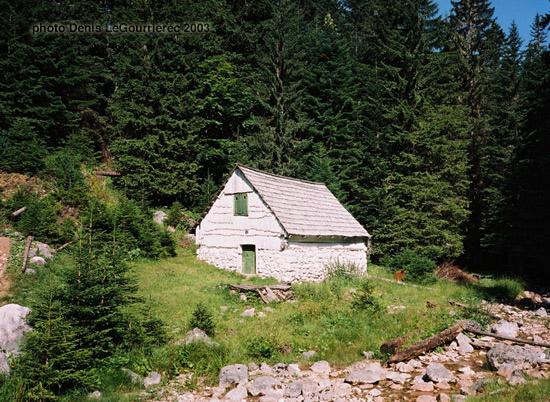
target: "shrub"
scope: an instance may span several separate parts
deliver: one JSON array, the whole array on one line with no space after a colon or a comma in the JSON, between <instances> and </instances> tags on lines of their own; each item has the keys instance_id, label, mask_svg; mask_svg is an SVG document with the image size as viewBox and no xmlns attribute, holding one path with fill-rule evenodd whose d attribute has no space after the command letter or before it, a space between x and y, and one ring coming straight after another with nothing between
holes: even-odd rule
<instances>
[{"instance_id":1,"label":"shrub","mask_svg":"<svg viewBox=\"0 0 550 402\"><path fill-rule=\"evenodd\" d=\"M210 311L206 307L203 303L199 302L196 306L189 323L189 329L199 328L205 332L208 335L212 336L215 332L215 327L213 317Z\"/></svg>"},{"instance_id":2,"label":"shrub","mask_svg":"<svg viewBox=\"0 0 550 402\"><path fill-rule=\"evenodd\" d=\"M250 357L254 358L263 359L269 359L277 353L279 348L277 344L271 340L263 336L262 336L252 338L247 341L246 346L247 353Z\"/></svg>"},{"instance_id":3,"label":"shrub","mask_svg":"<svg viewBox=\"0 0 550 402\"><path fill-rule=\"evenodd\" d=\"M325 268L327 272L327 279L330 280L339 280L337 279L351 280L359 278L363 275L363 271L356 265L352 262L348 261L344 261L342 262L338 259L332 261L325 265Z\"/></svg>"},{"instance_id":4,"label":"shrub","mask_svg":"<svg viewBox=\"0 0 550 402\"><path fill-rule=\"evenodd\" d=\"M404 280L407 281L422 284L428 284L436 282L435 269L435 263L428 258L420 256L413 251L407 249L389 259L387 263L391 270L395 272L399 270L403 270L407 271Z\"/></svg>"},{"instance_id":5,"label":"shrub","mask_svg":"<svg viewBox=\"0 0 550 402\"><path fill-rule=\"evenodd\" d=\"M373 314L380 312L383 308L383 307L379 299L374 293L375 287L373 283L369 280L365 280L361 282L361 283L357 292L353 295L352 306L353 308L359 310Z\"/></svg>"}]
</instances>

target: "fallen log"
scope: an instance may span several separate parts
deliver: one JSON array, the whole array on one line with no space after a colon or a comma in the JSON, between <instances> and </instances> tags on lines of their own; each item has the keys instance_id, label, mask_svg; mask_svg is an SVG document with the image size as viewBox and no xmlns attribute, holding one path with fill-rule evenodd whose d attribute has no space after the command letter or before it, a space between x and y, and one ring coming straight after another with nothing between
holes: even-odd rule
<instances>
[{"instance_id":1,"label":"fallen log","mask_svg":"<svg viewBox=\"0 0 550 402\"><path fill-rule=\"evenodd\" d=\"M423 353L433 349L440 345L453 340L459 334L463 331L463 327L461 323L458 323L429 338L423 340L397 353L388 360L385 364L395 363L410 359L420 355Z\"/></svg>"},{"instance_id":2,"label":"fallen log","mask_svg":"<svg viewBox=\"0 0 550 402\"><path fill-rule=\"evenodd\" d=\"M33 238L33 236L28 236L24 250L22 268L22 273L25 273L26 271L26 263L27 265L28 256L30 248Z\"/></svg>"},{"instance_id":3,"label":"fallen log","mask_svg":"<svg viewBox=\"0 0 550 402\"><path fill-rule=\"evenodd\" d=\"M550 348L550 344L532 341L500 335L488 332L483 331L473 328L467 326L463 328L465 332L469 332L478 335L487 336L492 337L498 339L510 341L512 342L525 344L542 347Z\"/></svg>"},{"instance_id":4,"label":"fallen log","mask_svg":"<svg viewBox=\"0 0 550 402\"><path fill-rule=\"evenodd\" d=\"M68 242L59 247L60 248L55 249L55 252L58 252L62 250L75 242L74 240L69 242Z\"/></svg>"},{"instance_id":5,"label":"fallen log","mask_svg":"<svg viewBox=\"0 0 550 402\"><path fill-rule=\"evenodd\" d=\"M117 177L121 175L119 172L113 171L95 171L94 173L97 175L102 176L113 177Z\"/></svg>"},{"instance_id":6,"label":"fallen log","mask_svg":"<svg viewBox=\"0 0 550 402\"><path fill-rule=\"evenodd\" d=\"M26 206L23 207L15 211L11 214L10 215L10 219L12 219L12 220L16 218L28 209L27 208Z\"/></svg>"}]
</instances>

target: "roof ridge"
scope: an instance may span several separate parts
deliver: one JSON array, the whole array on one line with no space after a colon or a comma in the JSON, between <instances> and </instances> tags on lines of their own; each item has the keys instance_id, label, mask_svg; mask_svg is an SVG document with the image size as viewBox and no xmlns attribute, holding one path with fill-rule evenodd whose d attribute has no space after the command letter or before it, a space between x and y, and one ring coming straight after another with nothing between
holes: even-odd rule
<instances>
[{"instance_id":1,"label":"roof ridge","mask_svg":"<svg viewBox=\"0 0 550 402\"><path fill-rule=\"evenodd\" d=\"M267 175L287 180L292 181L296 181L305 183L310 184L320 185L324 187L326 187L326 183L312 181L301 179L285 176L272 173L263 171L255 168L250 167L247 165L243 165L237 164L236 167L240 169L245 168L261 174Z\"/></svg>"}]
</instances>

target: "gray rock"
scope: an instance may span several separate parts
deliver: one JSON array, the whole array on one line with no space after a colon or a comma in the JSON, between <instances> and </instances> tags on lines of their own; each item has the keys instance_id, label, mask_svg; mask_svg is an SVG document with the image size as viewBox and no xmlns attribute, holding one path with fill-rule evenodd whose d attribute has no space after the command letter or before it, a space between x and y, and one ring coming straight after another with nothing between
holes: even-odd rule
<instances>
[{"instance_id":1,"label":"gray rock","mask_svg":"<svg viewBox=\"0 0 550 402\"><path fill-rule=\"evenodd\" d=\"M265 312L272 313L274 310L273 309L269 307L265 307L264 310Z\"/></svg>"},{"instance_id":2,"label":"gray rock","mask_svg":"<svg viewBox=\"0 0 550 402\"><path fill-rule=\"evenodd\" d=\"M53 254L52 250L48 244L39 242L37 244L38 249L38 253L42 256L47 259L53 259Z\"/></svg>"},{"instance_id":3,"label":"gray rock","mask_svg":"<svg viewBox=\"0 0 550 402\"><path fill-rule=\"evenodd\" d=\"M185 344L188 345L197 342L201 342L209 346L217 347L221 346L216 342L211 340L205 332L199 328L195 328L192 330L187 332L185 338Z\"/></svg>"},{"instance_id":4,"label":"gray rock","mask_svg":"<svg viewBox=\"0 0 550 402\"><path fill-rule=\"evenodd\" d=\"M228 307L226 306L220 306L220 310L223 312L228 311Z\"/></svg>"},{"instance_id":5,"label":"gray rock","mask_svg":"<svg viewBox=\"0 0 550 402\"><path fill-rule=\"evenodd\" d=\"M419 395L421 396L417 397L416 402L437 402L437 401L436 397L430 395L426 395L427 394L423 395Z\"/></svg>"},{"instance_id":6,"label":"gray rock","mask_svg":"<svg viewBox=\"0 0 550 402\"><path fill-rule=\"evenodd\" d=\"M132 383L137 384L143 385L145 383L144 382L143 378L136 373L126 368L122 368L121 371L127 375L130 379Z\"/></svg>"},{"instance_id":7,"label":"gray rock","mask_svg":"<svg viewBox=\"0 0 550 402\"><path fill-rule=\"evenodd\" d=\"M396 368L399 372L404 373L408 373L414 371L414 367L407 363L402 362L398 362L400 363L397 363Z\"/></svg>"},{"instance_id":8,"label":"gray rock","mask_svg":"<svg viewBox=\"0 0 550 402\"><path fill-rule=\"evenodd\" d=\"M503 336L511 337L516 338L519 330L518 324L514 322L510 322L502 319L492 326L492 332Z\"/></svg>"},{"instance_id":9,"label":"gray rock","mask_svg":"<svg viewBox=\"0 0 550 402\"><path fill-rule=\"evenodd\" d=\"M504 364L499 367L498 370L498 374L506 378L515 370L515 368L514 364L508 363L509 364Z\"/></svg>"},{"instance_id":10,"label":"gray rock","mask_svg":"<svg viewBox=\"0 0 550 402\"><path fill-rule=\"evenodd\" d=\"M273 377L265 376L260 376L262 377L257 377L254 381L247 386L249 393L253 396L259 396L266 395L270 391L281 387L281 382Z\"/></svg>"},{"instance_id":11,"label":"gray rock","mask_svg":"<svg viewBox=\"0 0 550 402\"><path fill-rule=\"evenodd\" d=\"M240 294L240 300L245 301L247 301L247 296L244 294Z\"/></svg>"},{"instance_id":12,"label":"gray rock","mask_svg":"<svg viewBox=\"0 0 550 402\"><path fill-rule=\"evenodd\" d=\"M5 374L9 374L10 370L10 368L7 356L6 355L4 352L0 351L0 375Z\"/></svg>"},{"instance_id":13,"label":"gray rock","mask_svg":"<svg viewBox=\"0 0 550 402\"><path fill-rule=\"evenodd\" d=\"M35 274L36 272L35 270L31 268L27 268L25 271L25 274Z\"/></svg>"},{"instance_id":14,"label":"gray rock","mask_svg":"<svg viewBox=\"0 0 550 402\"><path fill-rule=\"evenodd\" d=\"M391 371L387 371L386 374L386 379L390 380L397 384L404 384L409 378L410 380L411 375L406 373L399 373Z\"/></svg>"},{"instance_id":15,"label":"gray rock","mask_svg":"<svg viewBox=\"0 0 550 402\"><path fill-rule=\"evenodd\" d=\"M255 310L256 309L252 308L244 311L241 315L241 316L246 317L253 317L255 314Z\"/></svg>"},{"instance_id":16,"label":"gray rock","mask_svg":"<svg viewBox=\"0 0 550 402\"><path fill-rule=\"evenodd\" d=\"M365 359L369 360L374 358L375 354L373 351L363 351L363 356L364 354Z\"/></svg>"},{"instance_id":17,"label":"gray rock","mask_svg":"<svg viewBox=\"0 0 550 402\"><path fill-rule=\"evenodd\" d=\"M537 310L536 309L535 315L541 317L546 317L548 314L545 308L543 307L542 307Z\"/></svg>"},{"instance_id":18,"label":"gray rock","mask_svg":"<svg viewBox=\"0 0 550 402\"><path fill-rule=\"evenodd\" d=\"M489 385L494 383L494 381L490 379L481 379L476 381L470 386L470 390L473 395L477 392L483 392L485 388Z\"/></svg>"},{"instance_id":19,"label":"gray rock","mask_svg":"<svg viewBox=\"0 0 550 402\"><path fill-rule=\"evenodd\" d=\"M313 364L310 369L315 373L320 374L329 374L331 370L329 363L326 361L318 361Z\"/></svg>"},{"instance_id":20,"label":"gray rock","mask_svg":"<svg viewBox=\"0 0 550 402\"><path fill-rule=\"evenodd\" d=\"M410 388L412 390L414 390L424 392L431 392L434 390L434 386L432 382L417 382L419 383L412 384Z\"/></svg>"},{"instance_id":21,"label":"gray rock","mask_svg":"<svg viewBox=\"0 0 550 402\"><path fill-rule=\"evenodd\" d=\"M266 317L266 314L263 312L259 312L257 315L257 316L262 318Z\"/></svg>"},{"instance_id":22,"label":"gray rock","mask_svg":"<svg viewBox=\"0 0 550 402\"><path fill-rule=\"evenodd\" d=\"M465 354L472 353L474 350L470 343L471 342L469 337L468 337L462 333L460 333L456 338L458 345L458 350L460 354Z\"/></svg>"},{"instance_id":23,"label":"gray rock","mask_svg":"<svg viewBox=\"0 0 550 402\"><path fill-rule=\"evenodd\" d=\"M275 375L275 373L273 370L267 363L264 362L260 364L260 372L264 375L268 376Z\"/></svg>"},{"instance_id":24,"label":"gray rock","mask_svg":"<svg viewBox=\"0 0 550 402\"><path fill-rule=\"evenodd\" d=\"M163 225L167 217L167 214L163 211L158 210L160 211L155 211L153 214L153 219L157 224L162 225Z\"/></svg>"},{"instance_id":25,"label":"gray rock","mask_svg":"<svg viewBox=\"0 0 550 402\"><path fill-rule=\"evenodd\" d=\"M252 362L250 362L247 366L249 372L255 371L259 369L258 365L256 363Z\"/></svg>"},{"instance_id":26,"label":"gray rock","mask_svg":"<svg viewBox=\"0 0 550 402\"><path fill-rule=\"evenodd\" d=\"M236 364L223 367L220 372L219 377L219 386L223 388L236 384L245 384L248 380L248 370L246 365L240 364Z\"/></svg>"},{"instance_id":27,"label":"gray rock","mask_svg":"<svg viewBox=\"0 0 550 402\"><path fill-rule=\"evenodd\" d=\"M516 368L522 369L523 368L529 368L546 360L543 352L515 345L514 346L506 345L502 343L496 343L492 349L487 354L487 359L490 367L497 370L502 366L506 364L512 364Z\"/></svg>"},{"instance_id":28,"label":"gray rock","mask_svg":"<svg viewBox=\"0 0 550 402\"><path fill-rule=\"evenodd\" d=\"M466 402L468 397L464 395L454 394L452 395L451 396L451 402Z\"/></svg>"},{"instance_id":29,"label":"gray rock","mask_svg":"<svg viewBox=\"0 0 550 402\"><path fill-rule=\"evenodd\" d=\"M41 266L44 266L46 262L45 259L39 256L34 256L36 257L32 257L29 261L29 265L30 264Z\"/></svg>"},{"instance_id":30,"label":"gray rock","mask_svg":"<svg viewBox=\"0 0 550 402\"><path fill-rule=\"evenodd\" d=\"M277 402L281 399L283 398L283 391L279 389L280 390L269 390L265 395L260 397L259 402Z\"/></svg>"},{"instance_id":31,"label":"gray rock","mask_svg":"<svg viewBox=\"0 0 550 402\"><path fill-rule=\"evenodd\" d=\"M286 384L283 389L284 393L283 392L284 397L291 398L296 398L302 395L302 390L304 385L304 381L293 381L293 382Z\"/></svg>"},{"instance_id":32,"label":"gray rock","mask_svg":"<svg viewBox=\"0 0 550 402\"><path fill-rule=\"evenodd\" d=\"M154 385L156 385L160 383L162 379L161 375L158 372L154 371L150 373L149 376L144 379L144 386L147 387Z\"/></svg>"},{"instance_id":33,"label":"gray rock","mask_svg":"<svg viewBox=\"0 0 550 402\"><path fill-rule=\"evenodd\" d=\"M436 383L443 382L456 382L457 378L441 363L430 363L426 370L426 376L429 381L438 382Z\"/></svg>"},{"instance_id":34,"label":"gray rock","mask_svg":"<svg viewBox=\"0 0 550 402\"><path fill-rule=\"evenodd\" d=\"M248 394L247 395L247 390L245 386L244 385L240 385L230 391L225 395L225 399L232 401L240 401L238 402L245 400Z\"/></svg>"},{"instance_id":35,"label":"gray rock","mask_svg":"<svg viewBox=\"0 0 550 402\"><path fill-rule=\"evenodd\" d=\"M308 350L310 351L303 352L302 355L307 358L312 358L317 352L314 350Z\"/></svg>"},{"instance_id":36,"label":"gray rock","mask_svg":"<svg viewBox=\"0 0 550 402\"><path fill-rule=\"evenodd\" d=\"M97 390L93 392L88 394L87 397L90 399L97 399L101 398L102 394L100 391Z\"/></svg>"},{"instance_id":37,"label":"gray rock","mask_svg":"<svg viewBox=\"0 0 550 402\"><path fill-rule=\"evenodd\" d=\"M525 384L527 383L525 376L521 370L515 370L508 376L507 381L508 383L513 386Z\"/></svg>"},{"instance_id":38,"label":"gray rock","mask_svg":"<svg viewBox=\"0 0 550 402\"><path fill-rule=\"evenodd\" d=\"M296 375L300 374L301 371L298 364L289 364L287 368L287 370L290 375Z\"/></svg>"},{"instance_id":39,"label":"gray rock","mask_svg":"<svg viewBox=\"0 0 550 402\"><path fill-rule=\"evenodd\" d=\"M1 348L13 355L18 355L20 344L24 337L25 333L32 330L26 323L26 317L32 311L28 308L15 304L8 304L0 307L0 350Z\"/></svg>"},{"instance_id":40,"label":"gray rock","mask_svg":"<svg viewBox=\"0 0 550 402\"><path fill-rule=\"evenodd\" d=\"M380 363L376 363L368 366L367 368L349 373L345 378L345 382L353 385L358 384L371 384L376 383L386 378L386 371L380 367Z\"/></svg>"},{"instance_id":41,"label":"gray rock","mask_svg":"<svg viewBox=\"0 0 550 402\"><path fill-rule=\"evenodd\" d=\"M444 393L440 393L437 397L437 401L440 402L450 402L451 400L450 396Z\"/></svg>"}]
</instances>

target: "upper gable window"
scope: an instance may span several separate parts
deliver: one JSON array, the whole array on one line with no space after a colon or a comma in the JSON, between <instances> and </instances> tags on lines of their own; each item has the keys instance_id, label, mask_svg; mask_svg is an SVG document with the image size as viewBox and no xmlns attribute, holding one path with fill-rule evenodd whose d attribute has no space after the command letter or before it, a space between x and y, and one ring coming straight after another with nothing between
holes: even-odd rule
<instances>
[{"instance_id":1,"label":"upper gable window","mask_svg":"<svg viewBox=\"0 0 550 402\"><path fill-rule=\"evenodd\" d=\"M247 193L237 193L235 194L234 195L234 215L237 216L248 216L248 206Z\"/></svg>"}]
</instances>

